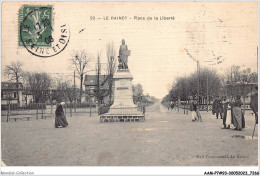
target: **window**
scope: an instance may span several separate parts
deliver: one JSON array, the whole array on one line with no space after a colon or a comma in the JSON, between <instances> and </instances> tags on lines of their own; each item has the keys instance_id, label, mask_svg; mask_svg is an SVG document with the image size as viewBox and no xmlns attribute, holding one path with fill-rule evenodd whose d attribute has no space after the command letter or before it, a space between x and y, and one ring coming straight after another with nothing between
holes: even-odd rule
<instances>
[{"instance_id":1,"label":"window","mask_svg":"<svg viewBox=\"0 0 260 176\"><path fill-rule=\"evenodd\" d=\"M14 98L18 98L16 96L16 92L14 92Z\"/></svg>"}]
</instances>

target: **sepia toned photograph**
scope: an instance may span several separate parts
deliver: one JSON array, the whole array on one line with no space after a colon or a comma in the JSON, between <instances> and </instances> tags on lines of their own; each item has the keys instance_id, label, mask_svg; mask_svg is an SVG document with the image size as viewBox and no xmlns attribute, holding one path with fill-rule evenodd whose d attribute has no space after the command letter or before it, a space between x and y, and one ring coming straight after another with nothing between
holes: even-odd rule
<instances>
[{"instance_id":1,"label":"sepia toned photograph","mask_svg":"<svg viewBox=\"0 0 260 176\"><path fill-rule=\"evenodd\" d=\"M1 168L12 166L191 166L253 166L250 172L241 170L241 174L256 175L260 173L253 168L258 166L258 1L233 2L229 1L213 2L208 1L166 2L102 2L4 1L1 7L1 142ZM206 174L209 169L205 168L201 174ZM36 174L23 172L17 174Z\"/></svg>"}]
</instances>

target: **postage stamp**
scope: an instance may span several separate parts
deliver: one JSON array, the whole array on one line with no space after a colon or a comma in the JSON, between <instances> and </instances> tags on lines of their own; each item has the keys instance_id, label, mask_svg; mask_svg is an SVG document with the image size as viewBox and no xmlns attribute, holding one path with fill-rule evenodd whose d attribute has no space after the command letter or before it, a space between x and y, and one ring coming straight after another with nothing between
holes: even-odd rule
<instances>
[{"instance_id":1,"label":"postage stamp","mask_svg":"<svg viewBox=\"0 0 260 176\"><path fill-rule=\"evenodd\" d=\"M52 6L41 6L43 7L32 5L24 5L22 9L19 10L19 26L22 33L22 35L19 35L19 46L30 46L33 44L36 46L51 46L52 30Z\"/></svg>"},{"instance_id":2,"label":"postage stamp","mask_svg":"<svg viewBox=\"0 0 260 176\"><path fill-rule=\"evenodd\" d=\"M19 12L19 46L24 47L28 50L27 51L33 55L40 57L50 57L54 56L58 54L64 50L68 44L70 36L70 32L67 24L66 23L55 26L53 26L53 7L50 5L43 6L35 5L23 5Z\"/></svg>"}]
</instances>

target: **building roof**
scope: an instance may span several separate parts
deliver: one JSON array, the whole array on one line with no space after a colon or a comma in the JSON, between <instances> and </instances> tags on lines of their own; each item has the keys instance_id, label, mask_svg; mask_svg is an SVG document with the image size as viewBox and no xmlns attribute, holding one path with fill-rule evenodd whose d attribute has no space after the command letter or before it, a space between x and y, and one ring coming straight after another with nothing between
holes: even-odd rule
<instances>
[{"instance_id":1,"label":"building roof","mask_svg":"<svg viewBox=\"0 0 260 176\"><path fill-rule=\"evenodd\" d=\"M22 91L23 94L26 95L35 95L30 89L26 88L25 87Z\"/></svg>"},{"instance_id":2,"label":"building roof","mask_svg":"<svg viewBox=\"0 0 260 176\"><path fill-rule=\"evenodd\" d=\"M97 86L97 75L86 75L85 78L84 85L87 86ZM100 85L102 85L108 80L109 76L110 75L100 75L99 79L100 83Z\"/></svg>"},{"instance_id":3,"label":"building roof","mask_svg":"<svg viewBox=\"0 0 260 176\"><path fill-rule=\"evenodd\" d=\"M246 85L255 86L253 85L258 85L258 83L245 83L241 82L237 82L233 84L228 83L225 85L230 86L235 86Z\"/></svg>"},{"instance_id":4,"label":"building roof","mask_svg":"<svg viewBox=\"0 0 260 176\"><path fill-rule=\"evenodd\" d=\"M19 85L18 90L22 90L23 88L23 86L21 82L16 83L14 82L1 82L1 90L16 90L17 88L16 87L17 83Z\"/></svg>"}]
</instances>

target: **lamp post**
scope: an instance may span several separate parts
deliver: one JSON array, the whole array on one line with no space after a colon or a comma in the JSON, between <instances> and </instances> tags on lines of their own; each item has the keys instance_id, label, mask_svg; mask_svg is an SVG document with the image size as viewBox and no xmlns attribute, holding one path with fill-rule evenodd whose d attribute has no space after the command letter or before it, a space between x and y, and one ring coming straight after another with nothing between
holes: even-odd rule
<instances>
[{"instance_id":1,"label":"lamp post","mask_svg":"<svg viewBox=\"0 0 260 176\"><path fill-rule=\"evenodd\" d=\"M199 96L200 82L200 78L199 80L200 72L199 74L200 70L199 72L200 67L199 64L199 60L195 59L189 52L188 49L185 48L185 50L187 54L187 56L188 54L190 58L197 63L197 73L198 79L197 77L198 83L197 91L197 95L198 109L199 107Z\"/></svg>"},{"instance_id":2,"label":"lamp post","mask_svg":"<svg viewBox=\"0 0 260 176\"><path fill-rule=\"evenodd\" d=\"M208 88L208 73L207 76L207 113L208 111L208 105L209 101Z\"/></svg>"},{"instance_id":3,"label":"lamp post","mask_svg":"<svg viewBox=\"0 0 260 176\"><path fill-rule=\"evenodd\" d=\"M199 65L199 61L197 59L197 69L198 83L197 93L197 97L198 109L199 107L199 96L200 82L200 70L198 69L200 69Z\"/></svg>"}]
</instances>

